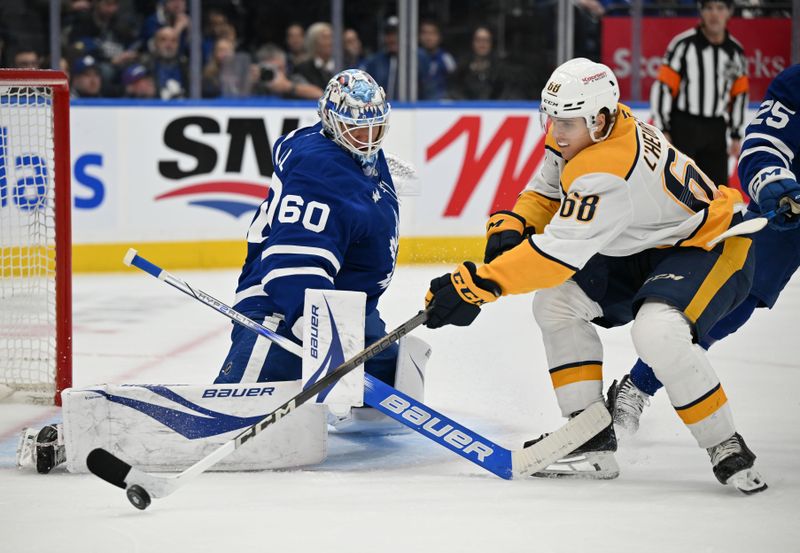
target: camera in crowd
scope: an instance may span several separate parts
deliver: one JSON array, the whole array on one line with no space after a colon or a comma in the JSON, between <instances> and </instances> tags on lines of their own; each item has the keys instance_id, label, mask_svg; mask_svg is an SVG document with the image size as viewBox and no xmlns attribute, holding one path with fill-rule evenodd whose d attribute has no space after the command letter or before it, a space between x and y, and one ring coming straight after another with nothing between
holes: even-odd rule
<instances>
[{"instance_id":1,"label":"camera in crowd","mask_svg":"<svg viewBox=\"0 0 800 553\"><path fill-rule=\"evenodd\" d=\"M278 72L277 67L272 64L263 62L259 64L260 76L260 80L263 82L270 82L274 80Z\"/></svg>"}]
</instances>

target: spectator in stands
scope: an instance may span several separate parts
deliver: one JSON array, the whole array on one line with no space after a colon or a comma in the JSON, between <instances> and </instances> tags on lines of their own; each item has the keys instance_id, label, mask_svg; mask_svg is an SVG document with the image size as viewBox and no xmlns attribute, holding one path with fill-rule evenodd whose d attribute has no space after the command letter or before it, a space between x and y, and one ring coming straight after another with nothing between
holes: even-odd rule
<instances>
[{"instance_id":1,"label":"spectator in stands","mask_svg":"<svg viewBox=\"0 0 800 553\"><path fill-rule=\"evenodd\" d=\"M368 58L361 68L368 72L384 89L388 99L397 99L399 90L398 73L398 59L399 45L398 34L399 20L397 16L390 16L386 21L383 36L383 48ZM421 90L427 71L427 59L423 57L421 50L417 48L417 68L418 98L422 97Z\"/></svg>"},{"instance_id":2,"label":"spectator in stands","mask_svg":"<svg viewBox=\"0 0 800 553\"><path fill-rule=\"evenodd\" d=\"M101 96L102 82L102 77L97 65L96 61L93 56L87 55L77 59L73 65L71 73L71 83L70 88L72 96L78 98L97 98Z\"/></svg>"},{"instance_id":3,"label":"spectator in stands","mask_svg":"<svg viewBox=\"0 0 800 553\"><path fill-rule=\"evenodd\" d=\"M121 80L124 87L124 94L125 98L150 99L156 98L156 91L155 82L145 66L139 63L135 63L125 68L122 74Z\"/></svg>"},{"instance_id":4,"label":"spectator in stands","mask_svg":"<svg viewBox=\"0 0 800 553\"><path fill-rule=\"evenodd\" d=\"M351 28L344 29L342 42L343 48L343 60L345 68L357 68L363 65L365 61L363 46L357 31Z\"/></svg>"},{"instance_id":5,"label":"spectator in stands","mask_svg":"<svg viewBox=\"0 0 800 553\"><path fill-rule=\"evenodd\" d=\"M178 37L179 41L180 52L185 53L188 47L188 33L190 25L190 19L186 7L186 0L158 0L155 12L146 19L142 25L140 36L141 43L146 51L153 52L156 33L160 28L169 27L173 29Z\"/></svg>"},{"instance_id":6,"label":"spectator in stands","mask_svg":"<svg viewBox=\"0 0 800 553\"><path fill-rule=\"evenodd\" d=\"M165 26L156 31L153 41L153 54L143 56L143 63L154 78L159 97L164 100L185 97L187 93L187 59L179 53L179 37L177 32L173 27Z\"/></svg>"},{"instance_id":7,"label":"spectator in stands","mask_svg":"<svg viewBox=\"0 0 800 553\"><path fill-rule=\"evenodd\" d=\"M242 97L249 96L256 80L250 56L245 52L236 52L234 41L223 37L216 41L212 56L203 69L202 92L203 97Z\"/></svg>"},{"instance_id":8,"label":"spectator in stands","mask_svg":"<svg viewBox=\"0 0 800 553\"><path fill-rule=\"evenodd\" d=\"M441 48L441 34L438 24L432 20L422 20L419 26L419 40L421 48L421 55L425 60L427 68L423 81L420 85L421 94L419 99L426 100L439 100L447 98L448 90L448 81L450 77L456 70L456 63L452 55Z\"/></svg>"},{"instance_id":9,"label":"spectator in stands","mask_svg":"<svg viewBox=\"0 0 800 553\"><path fill-rule=\"evenodd\" d=\"M203 34L202 45L202 50L203 62L207 63L210 59L214 49L216 41L220 38L230 38L230 30L235 29L232 25L225 11L219 8L212 7L203 12L206 22Z\"/></svg>"},{"instance_id":10,"label":"spectator in stands","mask_svg":"<svg viewBox=\"0 0 800 553\"><path fill-rule=\"evenodd\" d=\"M305 31L302 25L298 23L292 23L286 28L285 36L287 59L287 74L292 74L298 65L306 61L309 57L306 47L305 40Z\"/></svg>"},{"instance_id":11,"label":"spectator in stands","mask_svg":"<svg viewBox=\"0 0 800 553\"><path fill-rule=\"evenodd\" d=\"M311 99L316 100L322 96L323 90L319 87L304 80L302 76L298 74L287 76L286 70L287 62L286 53L274 44L266 44L260 48L256 54L257 81L253 93L257 95L275 96L286 99Z\"/></svg>"},{"instance_id":12,"label":"spectator in stands","mask_svg":"<svg viewBox=\"0 0 800 553\"><path fill-rule=\"evenodd\" d=\"M458 99L477 100L489 100L506 99L505 86L506 76L502 63L493 52L493 34L487 27L481 26L474 30L472 40L472 52L469 58L459 64L453 79L453 86L451 90L451 96Z\"/></svg>"},{"instance_id":13,"label":"spectator in stands","mask_svg":"<svg viewBox=\"0 0 800 553\"><path fill-rule=\"evenodd\" d=\"M135 50L135 28L129 15L120 12L120 0L94 0L91 9L77 13L67 33L71 57L81 57L89 54L94 58L101 73L105 87L104 95L117 95L110 88L114 80L123 67L136 60L138 55Z\"/></svg>"},{"instance_id":14,"label":"spectator in stands","mask_svg":"<svg viewBox=\"0 0 800 553\"><path fill-rule=\"evenodd\" d=\"M222 86L221 79L222 67L227 59L232 58L235 52L234 45L232 41L226 38L218 38L215 42L210 57L203 68L202 75L202 97L207 98L214 98L222 96Z\"/></svg>"},{"instance_id":15,"label":"spectator in stands","mask_svg":"<svg viewBox=\"0 0 800 553\"><path fill-rule=\"evenodd\" d=\"M26 46L22 46L15 51L12 63L12 67L26 69L37 69L41 68L41 58L38 52L34 49Z\"/></svg>"},{"instance_id":16,"label":"spectator in stands","mask_svg":"<svg viewBox=\"0 0 800 553\"><path fill-rule=\"evenodd\" d=\"M361 68L373 76L377 83L383 87L388 99L396 99L398 94L398 56L399 46L398 35L399 19L395 16L391 16L386 21L383 34L383 48L368 58Z\"/></svg>"},{"instance_id":17,"label":"spectator in stands","mask_svg":"<svg viewBox=\"0 0 800 553\"><path fill-rule=\"evenodd\" d=\"M323 22L318 22L311 25L306 34L306 50L309 54L309 59L295 66L293 74L301 76L309 83L323 89L334 75L335 63L333 56L333 36L330 24Z\"/></svg>"}]
</instances>

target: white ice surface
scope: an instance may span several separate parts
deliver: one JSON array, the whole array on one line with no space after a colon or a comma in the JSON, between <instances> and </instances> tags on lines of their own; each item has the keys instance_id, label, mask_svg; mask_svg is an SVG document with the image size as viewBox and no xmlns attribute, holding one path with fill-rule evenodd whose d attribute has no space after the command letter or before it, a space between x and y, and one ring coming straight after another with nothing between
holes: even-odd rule
<instances>
[{"instance_id":1,"label":"white ice surface","mask_svg":"<svg viewBox=\"0 0 800 553\"><path fill-rule=\"evenodd\" d=\"M800 369L797 354L800 282L791 282L774 311L760 310L740 333L710 351L732 406L738 428L758 457L757 465L771 489L750 498L716 482L705 451L699 449L662 392L646 412L638 435L621 441L618 457L622 475L614 481L502 480L418 435L367 439L331 437L329 460L314 469L234 474L208 473L143 512L133 509L121 491L90 475L73 475L58 470L47 476L17 471L12 465L18 429L33 426L59 418L57 409L0 401L0 551L5 552L267 552L473 552L782 552L800 551L800 395ZM227 349L229 324L221 315L142 274L76 276L74 280L75 386L103 383L200 383L212 381ZM513 297L489 305L470 328L415 331L435 347L428 374L427 403L508 448L562 424L549 380L540 337L530 314L530 297ZM420 307L429 279L450 269L445 266L400 267L381 307L390 327L408 319ZM627 372L635 359L627 328L601 332L605 345L605 374L607 383ZM190 283L230 303L236 275L234 271L180 272Z\"/></svg>"}]
</instances>

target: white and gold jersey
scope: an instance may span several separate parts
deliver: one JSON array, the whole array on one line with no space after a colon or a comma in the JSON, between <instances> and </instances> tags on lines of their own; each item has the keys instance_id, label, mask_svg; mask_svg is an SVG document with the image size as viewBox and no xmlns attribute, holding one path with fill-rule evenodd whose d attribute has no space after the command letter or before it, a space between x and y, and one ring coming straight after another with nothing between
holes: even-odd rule
<instances>
[{"instance_id":1,"label":"white and gold jersey","mask_svg":"<svg viewBox=\"0 0 800 553\"><path fill-rule=\"evenodd\" d=\"M547 135L545 160L541 169L519 197L514 209L536 233L528 240L479 269L478 274L499 283L504 294L520 293L561 284L583 266L595 253L622 258L651 248L683 246L707 248L706 243L728 228L735 211L744 211L745 204L740 192L723 186L717 187L701 172L690 158L671 146L659 130L635 118L627 106L619 104L616 122L609 138L584 149L568 162L563 159L551 133Z\"/></svg>"}]
</instances>

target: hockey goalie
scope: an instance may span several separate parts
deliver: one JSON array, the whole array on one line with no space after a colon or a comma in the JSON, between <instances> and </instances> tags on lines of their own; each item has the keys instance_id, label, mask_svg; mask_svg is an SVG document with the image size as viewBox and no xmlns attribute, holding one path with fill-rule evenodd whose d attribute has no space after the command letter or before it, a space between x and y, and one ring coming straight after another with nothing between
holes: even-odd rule
<instances>
[{"instance_id":1,"label":"hockey goalie","mask_svg":"<svg viewBox=\"0 0 800 553\"><path fill-rule=\"evenodd\" d=\"M201 385L125 385L109 384L66 390L63 394L63 423L22 430L17 452L17 466L46 473L62 463L69 472L87 472L86 457L93 449L102 448L145 470L170 472L184 470L274 410L364 348L364 320L365 298L363 293L326 290L307 290L303 322L303 380ZM326 459L329 426L335 432L362 432L385 434L404 432L406 428L363 404L364 384L363 367L359 367L277 424L254 438L252 444L236 451L215 466L215 470L259 470L308 466L320 463ZM422 401L424 368L431 353L428 345L418 338L407 336L400 340L395 387Z\"/></svg>"}]
</instances>

